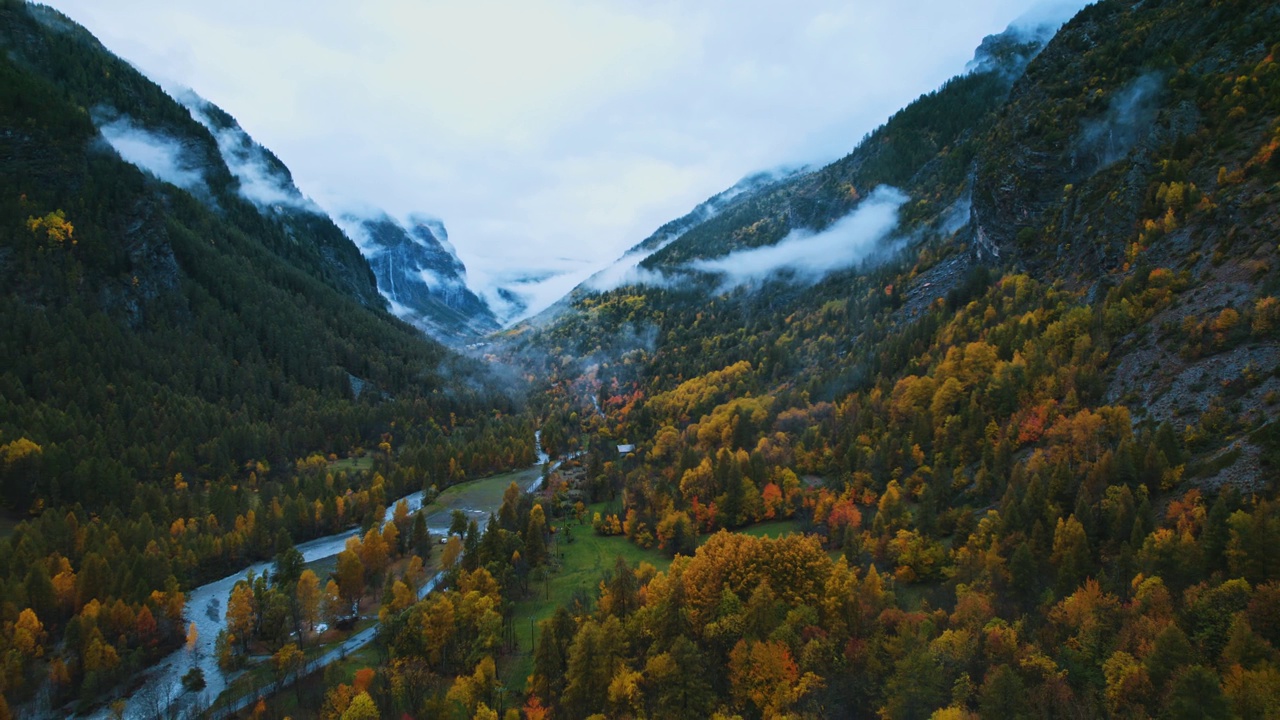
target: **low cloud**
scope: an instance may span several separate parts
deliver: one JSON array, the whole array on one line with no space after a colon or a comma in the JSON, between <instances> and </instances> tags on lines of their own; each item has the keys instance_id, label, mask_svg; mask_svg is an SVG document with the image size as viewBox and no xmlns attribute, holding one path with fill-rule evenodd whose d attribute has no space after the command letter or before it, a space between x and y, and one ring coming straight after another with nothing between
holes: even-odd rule
<instances>
[{"instance_id":1,"label":"low cloud","mask_svg":"<svg viewBox=\"0 0 1280 720\"><path fill-rule=\"evenodd\" d=\"M605 292L627 285L667 286L671 284L670 279L660 272L647 269L640 266L645 260L679 239L689 230L712 219L736 202L740 197L761 191L773 184L793 178L808 171L806 166L785 166L748 175L728 189L699 204L688 214L663 226L641 244L633 248L613 263L589 277L582 285L598 292Z\"/></svg>"},{"instance_id":2,"label":"low cloud","mask_svg":"<svg viewBox=\"0 0 1280 720\"><path fill-rule=\"evenodd\" d=\"M1073 153L1073 162L1096 168L1104 167L1124 157L1146 133L1156 118L1159 108L1159 96L1164 86L1164 77L1158 73L1148 73L1138 78L1116 92L1111 99L1107 111L1101 118L1087 122L1083 125Z\"/></svg>"},{"instance_id":3,"label":"low cloud","mask_svg":"<svg viewBox=\"0 0 1280 720\"><path fill-rule=\"evenodd\" d=\"M789 273L793 280L815 283L828 273L852 267L882 250L882 242L898 225L898 210L907 200L907 196L895 188L881 185L851 212L825 229L816 233L806 229L793 230L777 244L734 252L722 257L691 262L688 266L693 270L724 275L722 289L764 279L779 273Z\"/></svg>"},{"instance_id":4,"label":"low cloud","mask_svg":"<svg viewBox=\"0 0 1280 720\"><path fill-rule=\"evenodd\" d=\"M323 212L315 203L301 194L289 176L277 168L269 161L265 150L238 126L218 127L210 113L210 104L190 89L176 93L176 99L188 109L194 119L206 128L216 141L221 156L228 169L238 179L240 195L260 208L285 206L314 213Z\"/></svg>"},{"instance_id":5,"label":"low cloud","mask_svg":"<svg viewBox=\"0 0 1280 720\"><path fill-rule=\"evenodd\" d=\"M698 3L575 2L493 3L313 2L300 14L294 4L231 0L212 4L156 0L47 0L84 23L111 48L168 86L189 85L226 110L290 166L297 185L331 212L359 200L400 216L421 208L442 215L478 288L500 288L510 273L533 268L561 273L544 284L517 286L530 313L624 253L636 240L750 170L787 163L823 163L841 156L889 115L959 71L980 41L1038 0L856 4L832 0L799 3L713 1ZM580 265L557 259L572 253Z\"/></svg>"},{"instance_id":6,"label":"low cloud","mask_svg":"<svg viewBox=\"0 0 1280 720\"><path fill-rule=\"evenodd\" d=\"M187 149L176 139L166 135L148 130L136 124L129 117L121 116L109 122L99 122L99 131L108 144L126 161L164 181L188 190L205 189L203 172L197 163L191 161Z\"/></svg>"},{"instance_id":7,"label":"low cloud","mask_svg":"<svg viewBox=\"0 0 1280 720\"><path fill-rule=\"evenodd\" d=\"M562 264L569 266L567 270L534 269L527 271L515 271L488 276L486 282L472 283L471 287L488 305L503 326L509 326L538 314L564 298L590 275L590 271L583 262L574 262L561 259Z\"/></svg>"},{"instance_id":8,"label":"low cloud","mask_svg":"<svg viewBox=\"0 0 1280 720\"><path fill-rule=\"evenodd\" d=\"M951 235L966 225L970 219L972 204L972 188L970 184L958 199L948 208L943 213L938 228L941 235Z\"/></svg>"},{"instance_id":9,"label":"low cloud","mask_svg":"<svg viewBox=\"0 0 1280 720\"><path fill-rule=\"evenodd\" d=\"M581 284L586 288L598 292L607 292L622 286L633 285L664 286L669 284L668 278L661 272L649 270L639 266L645 259L669 245L676 237L649 250L629 252L613 264L596 273Z\"/></svg>"}]
</instances>

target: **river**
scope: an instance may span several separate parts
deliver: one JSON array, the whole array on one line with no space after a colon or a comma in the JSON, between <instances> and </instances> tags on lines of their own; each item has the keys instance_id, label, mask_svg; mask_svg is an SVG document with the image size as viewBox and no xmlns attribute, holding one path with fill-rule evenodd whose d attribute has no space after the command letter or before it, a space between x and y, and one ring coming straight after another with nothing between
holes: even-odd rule
<instances>
[{"instance_id":1,"label":"river","mask_svg":"<svg viewBox=\"0 0 1280 720\"><path fill-rule=\"evenodd\" d=\"M264 560L222 579L194 588L186 593L187 623L195 623L198 635L194 649L182 648L173 652L147 670L148 676L145 684L126 700L124 717L129 720L146 720L160 716L180 716L186 708L209 707L240 672L226 674L219 667L215 650L216 637L226 626L226 603L234 586L251 572L257 575L270 571L274 562ZM307 563L333 557L345 549L347 540L360 534L359 527L344 532L312 540L296 546ZM199 693L184 693L181 678L194 666L199 666L204 673L206 688ZM419 491L390 502L382 522L391 521L396 505L402 500L407 502L411 514L422 510L424 493ZM449 511L438 511L430 516L428 527L433 535L442 536L447 532ZM461 508L484 526L490 513L498 511L496 506L491 508ZM540 445L540 430L534 433L538 463L531 469L542 468L550 459ZM97 720L106 720L112 716L108 706L87 717ZM524 490L531 491L540 488L544 475L540 473ZM420 595L425 596L437 583L433 576L422 588ZM373 634L369 633L356 647L370 640Z\"/></svg>"}]
</instances>

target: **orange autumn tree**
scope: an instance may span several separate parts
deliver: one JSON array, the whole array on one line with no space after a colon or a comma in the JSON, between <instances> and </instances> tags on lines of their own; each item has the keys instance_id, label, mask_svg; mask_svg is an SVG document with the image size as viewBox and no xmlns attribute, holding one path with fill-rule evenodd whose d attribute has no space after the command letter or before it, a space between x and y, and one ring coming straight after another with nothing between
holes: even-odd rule
<instances>
[{"instance_id":1,"label":"orange autumn tree","mask_svg":"<svg viewBox=\"0 0 1280 720\"><path fill-rule=\"evenodd\" d=\"M240 581L233 589L228 601L226 614L228 633L238 641L243 652L248 650L248 643L252 636L257 620L257 610L254 599L253 591L250 583Z\"/></svg>"},{"instance_id":2,"label":"orange autumn tree","mask_svg":"<svg viewBox=\"0 0 1280 720\"><path fill-rule=\"evenodd\" d=\"M752 642L740 639L730 654L730 678L733 696L740 708L754 707L766 718L786 717L789 709L809 692L822 686L822 680L813 673L801 673L787 645L780 641Z\"/></svg>"},{"instance_id":3,"label":"orange autumn tree","mask_svg":"<svg viewBox=\"0 0 1280 720\"><path fill-rule=\"evenodd\" d=\"M777 539L759 538L722 531L712 536L696 553L692 559L680 560L691 620L696 624L705 621L721 599L723 591L727 590L741 597L749 596L754 588L766 581L788 604L816 604L822 593L822 587L832 568L832 561L822 549L817 537L792 535Z\"/></svg>"}]
</instances>

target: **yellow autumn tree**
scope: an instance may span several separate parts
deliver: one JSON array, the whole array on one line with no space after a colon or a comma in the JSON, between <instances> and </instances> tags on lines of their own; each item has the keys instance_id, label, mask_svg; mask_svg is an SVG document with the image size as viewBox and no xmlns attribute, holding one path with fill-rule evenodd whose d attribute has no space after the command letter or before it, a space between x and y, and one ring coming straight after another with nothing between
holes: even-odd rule
<instances>
[{"instance_id":1,"label":"yellow autumn tree","mask_svg":"<svg viewBox=\"0 0 1280 720\"><path fill-rule=\"evenodd\" d=\"M299 621L308 631L314 628L320 616L322 594L318 577L312 570L308 569L302 572L296 585L295 594L299 615Z\"/></svg>"},{"instance_id":2,"label":"yellow autumn tree","mask_svg":"<svg viewBox=\"0 0 1280 720\"><path fill-rule=\"evenodd\" d=\"M336 564L335 577L341 597L348 603L348 613L354 610L357 604L364 594L366 577L364 564L361 559L361 555L351 549L347 549L338 554Z\"/></svg>"},{"instance_id":3,"label":"yellow autumn tree","mask_svg":"<svg viewBox=\"0 0 1280 720\"><path fill-rule=\"evenodd\" d=\"M341 715L341 720L380 720L381 716L375 703L367 692L361 692L353 698L347 708Z\"/></svg>"},{"instance_id":4,"label":"yellow autumn tree","mask_svg":"<svg viewBox=\"0 0 1280 720\"><path fill-rule=\"evenodd\" d=\"M786 717L789 709L806 694L822 686L822 680L812 673L801 673L786 644L782 641L750 642L741 639L730 653L730 679L733 696L744 709L753 704L765 718Z\"/></svg>"},{"instance_id":5,"label":"yellow autumn tree","mask_svg":"<svg viewBox=\"0 0 1280 720\"><path fill-rule=\"evenodd\" d=\"M25 608L20 614L14 627L13 638L14 648L27 658L42 657L45 634L43 625L32 608Z\"/></svg>"},{"instance_id":6,"label":"yellow autumn tree","mask_svg":"<svg viewBox=\"0 0 1280 720\"><path fill-rule=\"evenodd\" d=\"M226 618L229 633L239 639L242 647L246 650L256 624L257 616L253 591L249 583L239 582L233 589L227 604Z\"/></svg>"},{"instance_id":7,"label":"yellow autumn tree","mask_svg":"<svg viewBox=\"0 0 1280 720\"><path fill-rule=\"evenodd\" d=\"M26 224L29 230L38 238L43 237L51 246L61 246L69 243L75 246L74 227L67 219L63 210L58 209L40 218L28 217Z\"/></svg>"},{"instance_id":8,"label":"yellow autumn tree","mask_svg":"<svg viewBox=\"0 0 1280 720\"><path fill-rule=\"evenodd\" d=\"M288 643L272 656L271 661L278 679L285 678L302 667L306 657L295 643Z\"/></svg>"},{"instance_id":9,"label":"yellow autumn tree","mask_svg":"<svg viewBox=\"0 0 1280 720\"><path fill-rule=\"evenodd\" d=\"M332 624L345 615L349 607L343 601L338 584L333 580L329 580L325 587L321 600L321 612L325 622Z\"/></svg>"}]
</instances>

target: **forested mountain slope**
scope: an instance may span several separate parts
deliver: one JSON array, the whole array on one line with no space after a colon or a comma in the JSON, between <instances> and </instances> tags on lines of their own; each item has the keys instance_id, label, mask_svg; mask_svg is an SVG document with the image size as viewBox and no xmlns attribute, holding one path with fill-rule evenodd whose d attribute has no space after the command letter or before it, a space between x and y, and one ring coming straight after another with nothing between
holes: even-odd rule
<instances>
[{"instance_id":1,"label":"forested mountain slope","mask_svg":"<svg viewBox=\"0 0 1280 720\"><path fill-rule=\"evenodd\" d=\"M327 216L299 207L301 195L263 198L229 167L210 128L64 16L38 5L0 3L0 318L0 507L6 527L0 553L0 687L9 702L91 700L181 642L185 630L181 587L238 569L303 539L335 531L376 515L392 493L454 482L468 474L526 465L534 461L532 428L510 413L517 403L477 363L457 357L386 312L367 262ZM329 459L368 448L381 472L331 470ZM276 161L269 169L292 188L286 169Z\"/></svg>"},{"instance_id":2,"label":"forested mountain slope","mask_svg":"<svg viewBox=\"0 0 1280 720\"><path fill-rule=\"evenodd\" d=\"M1280 709L1280 639L1272 626L1280 571L1270 550L1280 539L1275 479L1280 468L1280 288L1276 240L1280 73L1274 54L1280 14L1273 3L1173 1L1094 4L1073 18L1026 67L984 65L905 108L842 160L759 194L681 235L643 263L643 283L583 294L547 326L510 333L507 352L550 372L544 440L587 449L584 474L563 490L607 505L595 529L682 554L667 573L637 575L639 595L622 603L606 588L594 609L576 607L572 622L545 626L542 642L564 649L535 668L533 692L556 716L760 716L1007 717L1271 717ZM783 256L885 197L895 187L896 221L858 261L819 269ZM837 559L803 543L715 536L694 554L696 535L792 517ZM734 265L773 262L771 275L747 275Z\"/></svg>"},{"instance_id":3,"label":"forested mountain slope","mask_svg":"<svg viewBox=\"0 0 1280 720\"><path fill-rule=\"evenodd\" d=\"M1016 30L985 41L969 71L909 105L830 166L747 183L662 228L634 250L637 268L577 290L555 314L505 334L491 351L532 379L543 448L562 459L535 495L511 486L488 525L457 516L441 556L442 590L418 601L415 577L385 575L380 632L366 671L328 674L267 711L298 716L784 718L1274 717L1280 714L1280 424L1280 211L1280 7L1241 0L1166 0L1090 5L1048 39ZM532 462L531 421L480 372L369 305L367 270L345 261L349 251L250 201L188 113L58 15L12 3L0 5L6 48L0 66L0 266L5 333L0 370L0 473L6 510L25 517L0 553L0 686L15 708L58 707L102 697L182 638L182 583L270 555L295 540L373 518L390 493ZM117 157L137 126L190 146L165 183ZM260 636L283 639L247 583L239 587L240 655ZM375 469L349 473L326 456L367 447ZM583 533L595 548L626 549L601 578ZM358 542L339 563L363 572ZM368 532L375 550L397 543Z\"/></svg>"}]
</instances>

